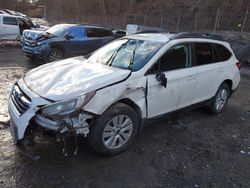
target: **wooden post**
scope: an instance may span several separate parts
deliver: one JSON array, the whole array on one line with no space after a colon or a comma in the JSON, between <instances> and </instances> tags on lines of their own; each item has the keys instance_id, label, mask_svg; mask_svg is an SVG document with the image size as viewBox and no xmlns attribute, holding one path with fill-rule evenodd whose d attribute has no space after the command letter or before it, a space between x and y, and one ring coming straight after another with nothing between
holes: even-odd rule
<instances>
[{"instance_id":1,"label":"wooden post","mask_svg":"<svg viewBox=\"0 0 250 188\"><path fill-rule=\"evenodd\" d=\"M105 0L99 0L99 5L100 9L102 9L104 21L104 23L102 22L105 26L107 24L106 19L106 11ZM103 19L102 18L102 20L103 20Z\"/></svg>"},{"instance_id":2,"label":"wooden post","mask_svg":"<svg viewBox=\"0 0 250 188\"><path fill-rule=\"evenodd\" d=\"M198 16L198 12L196 10L195 19L195 32L197 32L197 22Z\"/></svg>"},{"instance_id":3,"label":"wooden post","mask_svg":"<svg viewBox=\"0 0 250 188\"><path fill-rule=\"evenodd\" d=\"M147 23L147 16L145 12L144 17L144 24L146 27Z\"/></svg>"},{"instance_id":4,"label":"wooden post","mask_svg":"<svg viewBox=\"0 0 250 188\"><path fill-rule=\"evenodd\" d=\"M163 13L161 13L160 26L160 28L163 28Z\"/></svg>"},{"instance_id":5,"label":"wooden post","mask_svg":"<svg viewBox=\"0 0 250 188\"><path fill-rule=\"evenodd\" d=\"M179 30L180 18L181 14L181 10L179 10L178 17L178 19L176 28L176 32L180 31Z\"/></svg>"},{"instance_id":6,"label":"wooden post","mask_svg":"<svg viewBox=\"0 0 250 188\"><path fill-rule=\"evenodd\" d=\"M244 19L242 26L241 31L242 33L244 30L245 25L247 18L248 14L248 10L247 8Z\"/></svg>"},{"instance_id":7,"label":"wooden post","mask_svg":"<svg viewBox=\"0 0 250 188\"><path fill-rule=\"evenodd\" d=\"M127 25L126 20L126 14L124 14L123 24L125 29L126 29L126 23Z\"/></svg>"},{"instance_id":8,"label":"wooden post","mask_svg":"<svg viewBox=\"0 0 250 188\"><path fill-rule=\"evenodd\" d=\"M214 27L214 33L216 30L218 25L219 17L219 10L217 9L215 22Z\"/></svg>"},{"instance_id":9,"label":"wooden post","mask_svg":"<svg viewBox=\"0 0 250 188\"><path fill-rule=\"evenodd\" d=\"M137 16L135 14L134 17L133 23L136 24L137 18Z\"/></svg>"},{"instance_id":10,"label":"wooden post","mask_svg":"<svg viewBox=\"0 0 250 188\"><path fill-rule=\"evenodd\" d=\"M47 10L47 5L48 7L47 0L44 0L44 15L43 16L45 19L46 21L48 19Z\"/></svg>"}]
</instances>

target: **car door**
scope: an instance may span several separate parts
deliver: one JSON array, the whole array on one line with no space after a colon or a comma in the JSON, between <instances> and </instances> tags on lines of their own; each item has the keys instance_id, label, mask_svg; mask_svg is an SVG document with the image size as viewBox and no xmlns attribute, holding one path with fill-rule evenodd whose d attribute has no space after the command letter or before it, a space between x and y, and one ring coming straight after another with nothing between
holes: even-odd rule
<instances>
[{"instance_id":1,"label":"car door","mask_svg":"<svg viewBox=\"0 0 250 188\"><path fill-rule=\"evenodd\" d=\"M192 100L196 84L197 71L195 67L191 67L192 60L191 55L191 44L178 44L167 51L155 64L148 72L147 75L148 89L147 94L148 118L150 118L173 111L192 104ZM157 78L159 75L163 75L166 79L166 86L165 88Z\"/></svg>"},{"instance_id":2,"label":"car door","mask_svg":"<svg viewBox=\"0 0 250 188\"><path fill-rule=\"evenodd\" d=\"M72 56L85 55L88 51L87 39L84 33L84 29L82 26L78 26L70 29L69 30L65 35L65 39L64 46L65 52L67 55L68 56Z\"/></svg>"},{"instance_id":3,"label":"car door","mask_svg":"<svg viewBox=\"0 0 250 188\"><path fill-rule=\"evenodd\" d=\"M19 34L20 30L19 32L19 27L17 21L18 20L14 17L7 16L3 16L2 21L1 34L0 38L5 39L10 39L12 40L17 38Z\"/></svg>"},{"instance_id":4,"label":"car door","mask_svg":"<svg viewBox=\"0 0 250 188\"><path fill-rule=\"evenodd\" d=\"M224 77L223 68L222 64L220 62L216 61L213 46L211 43L205 42L197 42L193 44L194 53L196 61L196 66L198 71L197 80L197 84L195 89L194 98L194 103L196 103L210 99L214 96L216 91L217 91L218 87L223 80Z\"/></svg>"},{"instance_id":5,"label":"car door","mask_svg":"<svg viewBox=\"0 0 250 188\"><path fill-rule=\"evenodd\" d=\"M29 29L31 29L31 25L30 24L27 20L22 18L19 18L17 19L20 32L21 36L22 35L24 30Z\"/></svg>"}]
</instances>

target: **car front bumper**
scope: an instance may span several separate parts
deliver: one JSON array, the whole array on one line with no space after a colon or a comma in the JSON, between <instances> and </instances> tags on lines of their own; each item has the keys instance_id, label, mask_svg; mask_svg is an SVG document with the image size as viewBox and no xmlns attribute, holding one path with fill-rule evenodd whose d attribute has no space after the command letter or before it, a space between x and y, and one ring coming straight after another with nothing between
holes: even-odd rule
<instances>
[{"instance_id":1,"label":"car front bumper","mask_svg":"<svg viewBox=\"0 0 250 188\"><path fill-rule=\"evenodd\" d=\"M86 112L80 112L82 113L72 115L72 117L63 117L59 120L55 120L47 118L38 112L42 106L50 104L51 102L46 100L42 98L32 91L27 87L21 78L18 83L14 85L9 95L8 102L8 107L10 118L10 128L13 141L16 144L25 137L25 133L29 125L33 128L32 126L38 125L46 130L54 131L59 134L63 134L70 131L76 134L80 134L86 136L89 131L89 125L87 122L88 119L92 119L94 116ZM27 96L31 99L31 103L28 109L20 113L20 108L16 102L16 96L15 92L16 88L17 85L22 93L24 93L19 94L20 98ZM13 95L15 95L15 97L13 100Z\"/></svg>"},{"instance_id":2,"label":"car front bumper","mask_svg":"<svg viewBox=\"0 0 250 188\"><path fill-rule=\"evenodd\" d=\"M8 107L10 118L10 125L11 133L13 140L13 141L16 145L18 141L24 138L25 132L29 124L31 119L35 116L37 111L41 108L37 106L49 104L49 101L46 100L40 97L29 89L25 84L24 85L23 79L19 79L18 86L23 93L28 96L32 99L31 104L27 110L23 113L21 115L18 109L17 104L13 99L13 94L14 86L11 90L8 100ZM22 97L21 94L20 97Z\"/></svg>"},{"instance_id":3,"label":"car front bumper","mask_svg":"<svg viewBox=\"0 0 250 188\"><path fill-rule=\"evenodd\" d=\"M41 59L45 59L49 53L49 50L46 45L44 46L31 46L24 44L22 48L22 49L26 56L27 56L35 57Z\"/></svg>"}]
</instances>

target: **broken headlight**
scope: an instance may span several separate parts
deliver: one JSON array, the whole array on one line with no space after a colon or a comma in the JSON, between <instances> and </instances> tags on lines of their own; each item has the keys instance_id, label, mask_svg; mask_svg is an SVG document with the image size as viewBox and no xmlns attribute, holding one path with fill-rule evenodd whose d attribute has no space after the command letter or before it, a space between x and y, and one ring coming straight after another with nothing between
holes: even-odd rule
<instances>
[{"instance_id":1,"label":"broken headlight","mask_svg":"<svg viewBox=\"0 0 250 188\"><path fill-rule=\"evenodd\" d=\"M94 96L96 92L90 92L86 94L69 100L57 102L46 106L42 108L42 113L46 116L62 116L67 115L73 113L78 110L82 107L86 105Z\"/></svg>"}]
</instances>

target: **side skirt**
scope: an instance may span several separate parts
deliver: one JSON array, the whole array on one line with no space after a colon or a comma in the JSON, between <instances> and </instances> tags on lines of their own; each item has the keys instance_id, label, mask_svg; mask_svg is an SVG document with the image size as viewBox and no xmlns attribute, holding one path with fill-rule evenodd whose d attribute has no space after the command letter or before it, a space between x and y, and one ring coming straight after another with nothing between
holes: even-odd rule
<instances>
[{"instance_id":1,"label":"side skirt","mask_svg":"<svg viewBox=\"0 0 250 188\"><path fill-rule=\"evenodd\" d=\"M144 121L142 122L147 123L153 121L158 120L162 118L165 118L179 112L188 111L201 107L208 105L209 105L212 99L208 99L210 100L203 101L196 104L194 104L190 106L179 109L174 111L159 115L160 116L156 116L151 118L144 119Z\"/></svg>"}]
</instances>

